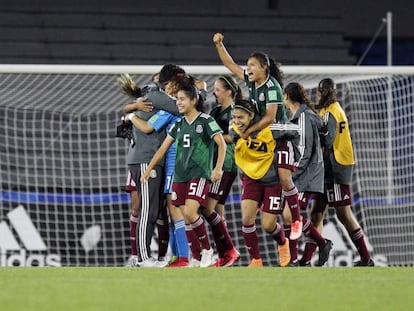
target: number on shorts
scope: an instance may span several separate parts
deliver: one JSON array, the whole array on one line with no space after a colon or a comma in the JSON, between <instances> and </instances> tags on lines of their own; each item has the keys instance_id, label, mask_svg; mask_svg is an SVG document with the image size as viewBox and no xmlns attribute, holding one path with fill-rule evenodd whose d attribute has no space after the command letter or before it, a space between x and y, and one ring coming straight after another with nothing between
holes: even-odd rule
<instances>
[{"instance_id":1,"label":"number on shorts","mask_svg":"<svg viewBox=\"0 0 414 311\"><path fill-rule=\"evenodd\" d=\"M277 196L270 196L269 198L270 202L269 206L269 210L280 210L280 204L281 198Z\"/></svg>"}]
</instances>

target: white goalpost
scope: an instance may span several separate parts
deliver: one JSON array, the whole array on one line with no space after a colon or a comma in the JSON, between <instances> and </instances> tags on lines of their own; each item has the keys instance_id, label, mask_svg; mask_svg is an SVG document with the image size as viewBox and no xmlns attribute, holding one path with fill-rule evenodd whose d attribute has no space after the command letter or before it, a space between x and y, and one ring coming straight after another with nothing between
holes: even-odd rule
<instances>
[{"instance_id":1,"label":"white goalpost","mask_svg":"<svg viewBox=\"0 0 414 311\"><path fill-rule=\"evenodd\" d=\"M130 197L124 191L127 169L126 161L127 141L115 137L116 127L120 121L122 106L129 101L116 84L118 73L129 73L138 85L145 85L162 66L32 65L0 65L0 172L1 176L0 209L0 266L14 265L111 266L123 266L129 255L128 217L130 210ZM315 101L315 89L321 78L332 77L337 84L339 99L349 119L356 160L352 188L354 196L353 210L366 235L369 246L377 265L413 265L414 261L414 113L414 67L284 66L285 84L294 81L303 83ZM328 262L328 266L348 266L356 259L357 253L331 209L325 222L324 235L334 241L334 249ZM242 256L238 264L245 265L249 262L241 233L240 182L236 180L226 206L227 225ZM182 66L189 73L208 82L209 102L213 103L212 88L214 80L220 75L230 73L222 66ZM266 265L277 265L276 245L259 229L261 251ZM18 223L26 223L33 234L27 234Z\"/></svg>"}]
</instances>

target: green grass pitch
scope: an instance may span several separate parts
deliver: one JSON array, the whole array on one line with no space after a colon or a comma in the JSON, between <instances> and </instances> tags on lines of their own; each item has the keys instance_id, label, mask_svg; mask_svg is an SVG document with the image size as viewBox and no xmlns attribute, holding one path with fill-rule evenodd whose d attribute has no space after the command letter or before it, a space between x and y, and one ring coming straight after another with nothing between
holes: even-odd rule
<instances>
[{"instance_id":1,"label":"green grass pitch","mask_svg":"<svg viewBox=\"0 0 414 311\"><path fill-rule=\"evenodd\" d=\"M142 268L107 268L77 267L55 268L5 267L0 269L0 310L123 310L140 310L144 311L155 310L189 310L193 311L204 310L214 311L221 310L231 311L248 310L373 310L414 310L414 268L389 267L359 268L259 268L249 269L244 267L195 269L195 268L170 269Z\"/></svg>"}]
</instances>

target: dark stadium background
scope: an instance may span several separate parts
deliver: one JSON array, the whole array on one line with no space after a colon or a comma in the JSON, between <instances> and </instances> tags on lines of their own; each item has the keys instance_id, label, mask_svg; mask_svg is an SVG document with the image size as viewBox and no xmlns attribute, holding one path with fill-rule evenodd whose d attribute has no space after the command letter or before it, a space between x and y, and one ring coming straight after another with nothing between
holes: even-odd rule
<instances>
[{"instance_id":1,"label":"dark stadium background","mask_svg":"<svg viewBox=\"0 0 414 311\"><path fill-rule=\"evenodd\" d=\"M414 64L414 34L412 30L412 16L414 2L400 0L388 1L350 0L343 2L320 0L299 1L259 0L253 2L244 0L215 0L203 1L179 0L172 1L162 0L145 1L127 0L114 1L106 0L43 0L0 0L0 63L7 64L31 63L38 64L161 64L169 62L184 64L219 64L211 39L214 32L220 31L226 35L226 42L237 61L242 61L254 49L266 51L285 65L352 65L357 63L389 10L393 15L393 64L398 65ZM367 65L386 65L386 32L384 28L362 64Z\"/></svg>"}]
</instances>

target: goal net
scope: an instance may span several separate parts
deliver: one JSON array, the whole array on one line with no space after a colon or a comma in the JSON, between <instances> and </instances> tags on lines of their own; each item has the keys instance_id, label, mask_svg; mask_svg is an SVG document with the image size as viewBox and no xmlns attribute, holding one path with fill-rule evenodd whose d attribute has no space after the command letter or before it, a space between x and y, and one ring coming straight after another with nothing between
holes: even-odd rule
<instances>
[{"instance_id":1,"label":"goal net","mask_svg":"<svg viewBox=\"0 0 414 311\"><path fill-rule=\"evenodd\" d=\"M129 227L130 197L124 190L127 174L126 155L128 142L114 136L122 115L121 108L128 100L116 84L118 73L129 73L139 85L145 85L162 66L72 66L0 65L0 164L1 168L0 217L0 266L14 265L95 266L123 266L129 256ZM336 80L340 101L349 119L357 164L353 176L354 212L366 235L369 246L377 265L412 265L414 261L414 139L414 116L413 105L414 69L409 67L294 67L284 66L285 83L296 81L302 83L315 100L315 87L322 78L330 77ZM358 258L356 251L333 211L329 210L324 225L324 235L334 241L334 249L328 262L329 266L348 266ZM226 217L229 231L242 255L239 265L246 265L249 261L241 232L240 181L236 180L226 205ZM187 71L198 78L206 80L211 95L213 82L221 74L229 74L222 66L183 66ZM261 229L257 221L261 251L265 265L278 265L276 246Z\"/></svg>"}]
</instances>

